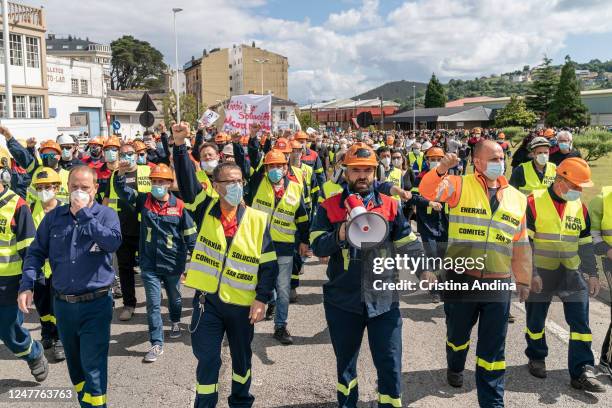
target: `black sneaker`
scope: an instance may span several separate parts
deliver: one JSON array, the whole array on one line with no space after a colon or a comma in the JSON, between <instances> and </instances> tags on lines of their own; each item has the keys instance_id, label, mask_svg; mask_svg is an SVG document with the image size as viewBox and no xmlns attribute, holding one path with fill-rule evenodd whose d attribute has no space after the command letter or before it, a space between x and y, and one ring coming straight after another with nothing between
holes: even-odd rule
<instances>
[{"instance_id":1,"label":"black sneaker","mask_svg":"<svg viewBox=\"0 0 612 408\"><path fill-rule=\"evenodd\" d=\"M41 341L42 346L44 350L47 350L54 346L55 340L54 340L50 338L43 338Z\"/></svg>"},{"instance_id":2,"label":"black sneaker","mask_svg":"<svg viewBox=\"0 0 612 408\"><path fill-rule=\"evenodd\" d=\"M37 382L43 382L47 377L49 370L48 366L48 362L43 352L38 359L32 361L28 361L28 365L32 374Z\"/></svg>"},{"instance_id":3,"label":"black sneaker","mask_svg":"<svg viewBox=\"0 0 612 408\"><path fill-rule=\"evenodd\" d=\"M547 372L546 365L544 360L529 360L528 365L528 369L530 374L535 377L540 378L546 378L547 376Z\"/></svg>"},{"instance_id":4,"label":"black sneaker","mask_svg":"<svg viewBox=\"0 0 612 408\"><path fill-rule=\"evenodd\" d=\"M269 321L273 319L275 311L275 305L273 304L269 304L266 311L265 318L266 321Z\"/></svg>"},{"instance_id":5,"label":"black sneaker","mask_svg":"<svg viewBox=\"0 0 612 408\"><path fill-rule=\"evenodd\" d=\"M462 387L463 383L463 373L461 372L455 372L449 369L447 369L447 378L448 384L452 386L453 387L458 388Z\"/></svg>"},{"instance_id":6,"label":"black sneaker","mask_svg":"<svg viewBox=\"0 0 612 408\"><path fill-rule=\"evenodd\" d=\"M291 345L293 344L293 340L290 334L286 328L287 327L278 327L280 328L276 328L273 337L282 344L285 345Z\"/></svg>"},{"instance_id":7,"label":"black sneaker","mask_svg":"<svg viewBox=\"0 0 612 408\"><path fill-rule=\"evenodd\" d=\"M594 367L586 365L582 374L579 378L571 380L571 386L576 389L591 392L605 392L605 388L599 381L596 377L594 371Z\"/></svg>"},{"instance_id":8,"label":"black sneaker","mask_svg":"<svg viewBox=\"0 0 612 408\"><path fill-rule=\"evenodd\" d=\"M66 359L63 345L60 340L57 340L54 345L53 348L53 354L55 361L60 362L60 361L64 361Z\"/></svg>"},{"instance_id":9,"label":"black sneaker","mask_svg":"<svg viewBox=\"0 0 612 408\"><path fill-rule=\"evenodd\" d=\"M298 299L298 296L297 291L295 288L291 288L290 291L289 302L292 303L297 303Z\"/></svg>"}]
</instances>

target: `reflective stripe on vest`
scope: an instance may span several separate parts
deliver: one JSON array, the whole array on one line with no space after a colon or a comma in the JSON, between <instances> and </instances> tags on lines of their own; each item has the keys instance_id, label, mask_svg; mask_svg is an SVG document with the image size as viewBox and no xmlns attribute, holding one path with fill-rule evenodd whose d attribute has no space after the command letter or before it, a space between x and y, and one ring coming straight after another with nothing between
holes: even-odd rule
<instances>
[{"instance_id":1,"label":"reflective stripe on vest","mask_svg":"<svg viewBox=\"0 0 612 408\"><path fill-rule=\"evenodd\" d=\"M209 214L212 207L216 201L213 201L206 210L191 260L187 268L187 276L184 285L210 293L215 293L219 290L219 296L224 302L243 306L250 306L256 295L255 290L258 280L258 271L262 256L263 237L267 224L267 217L265 213L247 207L229 248L226 241L222 224L218 218Z\"/></svg>"},{"instance_id":2,"label":"reflective stripe on vest","mask_svg":"<svg viewBox=\"0 0 612 408\"><path fill-rule=\"evenodd\" d=\"M61 184L59 189L56 193L56 199L62 204L67 204L69 201L68 185L68 181L69 171L60 168L58 173L60 177ZM27 203L31 205L38 200L36 189L33 183L30 183L27 189L26 195L26 199ZM43 170L43 166L39 166L32 174L32 180L34 180L36 176L39 172Z\"/></svg>"},{"instance_id":3,"label":"reflective stripe on vest","mask_svg":"<svg viewBox=\"0 0 612 408\"><path fill-rule=\"evenodd\" d=\"M528 195L535 190L548 188L553 182L556 176L556 165L550 162L546 164L543 179L540 181L535 170L533 161L529 161L521 164L524 173L525 185L519 187L519 190L526 195Z\"/></svg>"},{"instance_id":4,"label":"reflective stripe on vest","mask_svg":"<svg viewBox=\"0 0 612 408\"><path fill-rule=\"evenodd\" d=\"M525 213L527 202L526 197L512 186L505 188L503 192L503 197L495 213L492 214L488 196L474 174L462 177L462 185L461 196L456 207L449 209L449 241L446 256L453 258L482 258L485 267L482 273L506 275L511 272L511 264L513 241L514 236L520 231L520 225Z\"/></svg>"},{"instance_id":5,"label":"reflective stripe on vest","mask_svg":"<svg viewBox=\"0 0 612 408\"><path fill-rule=\"evenodd\" d=\"M22 260L18 252L17 242L16 237L11 228L11 222L14 217L17 206L19 200L19 196L10 190L7 190L0 200L6 203L0 209L0 241L10 244L5 246L0 246L0 276L15 276L21 274L22 266Z\"/></svg>"},{"instance_id":6,"label":"reflective stripe on vest","mask_svg":"<svg viewBox=\"0 0 612 408\"><path fill-rule=\"evenodd\" d=\"M295 242L295 237L297 230L295 219L295 215L299 207L303 189L298 183L290 181L285 190L283 196L274 208L275 198L273 187L268 178L264 178L260 184L252 203L252 208L265 212L268 216L271 236L274 242L280 242L291 243Z\"/></svg>"},{"instance_id":7,"label":"reflective stripe on vest","mask_svg":"<svg viewBox=\"0 0 612 408\"><path fill-rule=\"evenodd\" d=\"M33 210L32 211L32 215L35 227L37 230L45 215L45 212L39 199L34 204ZM51 275L51 268L47 258L42 270L44 274L45 278L49 278Z\"/></svg>"},{"instance_id":8,"label":"reflective stripe on vest","mask_svg":"<svg viewBox=\"0 0 612 408\"><path fill-rule=\"evenodd\" d=\"M558 214L548 190L535 190L533 194L535 202L536 215L534 237L534 260L536 267L551 270L557 269L561 264L571 270L577 270L580 264L580 258L578 254L579 238L581 231L586 225L583 212L582 204L580 200L566 202L562 218Z\"/></svg>"},{"instance_id":9,"label":"reflective stripe on vest","mask_svg":"<svg viewBox=\"0 0 612 408\"><path fill-rule=\"evenodd\" d=\"M137 191L141 193L147 193L151 191L151 182L149 177L151 169L148 165L138 165L137 168L136 175ZM118 196L115 189L114 183L116 171L112 173L110 181L110 191L108 199L108 207L112 208L116 211L119 211L118 204Z\"/></svg>"},{"instance_id":10,"label":"reflective stripe on vest","mask_svg":"<svg viewBox=\"0 0 612 408\"><path fill-rule=\"evenodd\" d=\"M219 195L213 187L212 182L204 170L201 170L197 171L196 176L198 180L201 184L205 191L207 195L213 198L219 198Z\"/></svg>"},{"instance_id":11,"label":"reflective stripe on vest","mask_svg":"<svg viewBox=\"0 0 612 408\"><path fill-rule=\"evenodd\" d=\"M610 246L612 246L612 186L607 186L602 188L603 204L602 216L601 225L601 235L603 240Z\"/></svg>"}]
</instances>

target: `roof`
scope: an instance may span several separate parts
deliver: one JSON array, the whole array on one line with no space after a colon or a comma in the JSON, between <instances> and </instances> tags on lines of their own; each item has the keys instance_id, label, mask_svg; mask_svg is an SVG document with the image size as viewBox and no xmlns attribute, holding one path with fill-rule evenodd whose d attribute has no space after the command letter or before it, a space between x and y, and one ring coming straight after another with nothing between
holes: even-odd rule
<instances>
[{"instance_id":1,"label":"roof","mask_svg":"<svg viewBox=\"0 0 612 408\"><path fill-rule=\"evenodd\" d=\"M487 121L491 119L491 109L480 106L458 106L460 107L428 108L411 110L398 113L385 118L385 122L412 122L413 118L422 122L467 121Z\"/></svg>"},{"instance_id":2,"label":"roof","mask_svg":"<svg viewBox=\"0 0 612 408\"><path fill-rule=\"evenodd\" d=\"M272 95L272 99L271 102L272 106L296 106L297 104L295 102L281 98Z\"/></svg>"},{"instance_id":3,"label":"roof","mask_svg":"<svg viewBox=\"0 0 612 408\"><path fill-rule=\"evenodd\" d=\"M358 100L348 99L339 99L302 106L300 109L303 110L316 109L314 110L336 109L351 108L349 109L358 108L366 108L373 107L377 108L380 107L380 99L377 98L373 99ZM383 107L398 107L401 105L393 101L383 100Z\"/></svg>"},{"instance_id":4,"label":"roof","mask_svg":"<svg viewBox=\"0 0 612 408\"><path fill-rule=\"evenodd\" d=\"M105 45L103 44L94 42L87 39L83 39L71 36L65 37L58 37L52 34L49 34L46 40L47 51L51 53L54 51L88 51L90 45ZM110 48L109 51L110 54Z\"/></svg>"},{"instance_id":5,"label":"roof","mask_svg":"<svg viewBox=\"0 0 612 408\"><path fill-rule=\"evenodd\" d=\"M135 89L131 90L107 90L107 96L110 97L119 98L129 100L140 100L145 92L149 92L150 97L154 100L158 100L163 99L163 97L167 95L164 93L157 93L144 90L138 90Z\"/></svg>"},{"instance_id":6,"label":"roof","mask_svg":"<svg viewBox=\"0 0 612 408\"><path fill-rule=\"evenodd\" d=\"M466 103L472 103L483 102L496 99L488 96L478 96L476 97L471 97L463 98L452 101L447 102L444 107L455 107L462 106Z\"/></svg>"}]
</instances>

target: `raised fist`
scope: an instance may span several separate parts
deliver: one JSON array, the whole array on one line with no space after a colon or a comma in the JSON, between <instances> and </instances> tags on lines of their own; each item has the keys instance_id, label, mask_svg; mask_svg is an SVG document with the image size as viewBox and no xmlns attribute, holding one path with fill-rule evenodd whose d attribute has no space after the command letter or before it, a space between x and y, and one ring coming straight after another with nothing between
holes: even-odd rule
<instances>
[{"instance_id":1,"label":"raised fist","mask_svg":"<svg viewBox=\"0 0 612 408\"><path fill-rule=\"evenodd\" d=\"M180 124L174 124L172 127L172 132L174 139L176 145L183 145L185 142L185 138L188 138L190 135L190 129L189 124L185 122L181 122Z\"/></svg>"},{"instance_id":2,"label":"raised fist","mask_svg":"<svg viewBox=\"0 0 612 408\"><path fill-rule=\"evenodd\" d=\"M444 157L441 160L439 165L436 170L438 171L438 174L445 174L449 169L454 167L460 163L460 161L456 154L452 153L446 153Z\"/></svg>"}]
</instances>

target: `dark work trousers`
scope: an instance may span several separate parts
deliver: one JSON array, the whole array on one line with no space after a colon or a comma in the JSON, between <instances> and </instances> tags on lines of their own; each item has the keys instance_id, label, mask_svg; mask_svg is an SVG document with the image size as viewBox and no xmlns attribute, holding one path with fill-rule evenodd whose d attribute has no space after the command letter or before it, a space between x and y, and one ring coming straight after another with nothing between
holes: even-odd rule
<instances>
[{"instance_id":1,"label":"dark work trousers","mask_svg":"<svg viewBox=\"0 0 612 408\"><path fill-rule=\"evenodd\" d=\"M13 354L18 358L28 361L33 361L39 358L43 350L40 343L33 340L29 331L23 325L23 313L19 310L16 301L14 305L0 305L0 339ZM10 362L1 363L8 366Z\"/></svg>"},{"instance_id":2,"label":"dark work trousers","mask_svg":"<svg viewBox=\"0 0 612 408\"><path fill-rule=\"evenodd\" d=\"M124 235L121 245L116 253L118 262L119 274L121 289L123 296L123 305L127 307L136 307L135 280L134 268L136 265L136 254L139 249L139 236L134 236Z\"/></svg>"},{"instance_id":3,"label":"dark work trousers","mask_svg":"<svg viewBox=\"0 0 612 408\"><path fill-rule=\"evenodd\" d=\"M198 361L196 374L197 378L195 408L207 408L216 407L218 400L218 378L221 365L221 348L224 335L226 333L232 361L232 381L231 394L228 399L229 408L251 408L255 398L249 393L251 382L251 363L252 353L251 344L254 333L254 327L249 320L250 307L227 304L221 301L217 294L206 294L203 312L200 300L200 292L196 291L193 302L193 313L190 327L193 352Z\"/></svg>"},{"instance_id":4,"label":"dark work trousers","mask_svg":"<svg viewBox=\"0 0 612 408\"><path fill-rule=\"evenodd\" d=\"M57 340L59 339L57 331L56 320L53 310L53 299L51 281L51 277L46 278L44 285L38 281L35 281L33 293L33 300L41 322L41 339Z\"/></svg>"}]
</instances>

